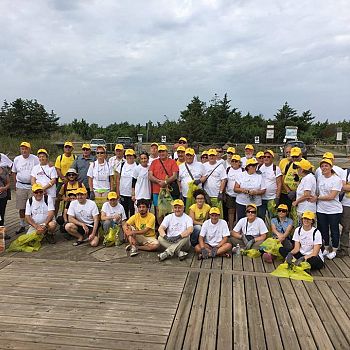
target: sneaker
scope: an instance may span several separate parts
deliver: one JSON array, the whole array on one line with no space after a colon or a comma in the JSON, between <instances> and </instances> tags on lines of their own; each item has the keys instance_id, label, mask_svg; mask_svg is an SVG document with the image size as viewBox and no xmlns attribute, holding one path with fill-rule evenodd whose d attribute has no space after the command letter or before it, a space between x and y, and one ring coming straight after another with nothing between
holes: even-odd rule
<instances>
[{"instance_id":1,"label":"sneaker","mask_svg":"<svg viewBox=\"0 0 350 350\"><path fill-rule=\"evenodd\" d=\"M266 251L263 255L263 260L268 263L272 263L273 261L273 257L270 253L266 253Z\"/></svg>"},{"instance_id":2,"label":"sneaker","mask_svg":"<svg viewBox=\"0 0 350 350\"><path fill-rule=\"evenodd\" d=\"M325 249L324 249L322 253L324 257L325 256L328 256L330 254L329 250Z\"/></svg>"},{"instance_id":3,"label":"sneaker","mask_svg":"<svg viewBox=\"0 0 350 350\"><path fill-rule=\"evenodd\" d=\"M17 235L21 233L24 233L26 230L24 226L20 226L20 228L15 232L16 234Z\"/></svg>"},{"instance_id":4,"label":"sneaker","mask_svg":"<svg viewBox=\"0 0 350 350\"><path fill-rule=\"evenodd\" d=\"M131 249L130 256L135 256L139 254L139 252L137 248L138 247L132 246Z\"/></svg>"},{"instance_id":5,"label":"sneaker","mask_svg":"<svg viewBox=\"0 0 350 350\"><path fill-rule=\"evenodd\" d=\"M130 250L132 246L129 244L125 247L126 252L127 251L129 251Z\"/></svg>"},{"instance_id":6,"label":"sneaker","mask_svg":"<svg viewBox=\"0 0 350 350\"><path fill-rule=\"evenodd\" d=\"M168 253L165 251L159 254L158 255L159 261L163 261L168 258L169 254L168 256Z\"/></svg>"},{"instance_id":7,"label":"sneaker","mask_svg":"<svg viewBox=\"0 0 350 350\"><path fill-rule=\"evenodd\" d=\"M336 253L337 252L333 251L331 252L326 255L328 259L332 260L333 259L336 257Z\"/></svg>"},{"instance_id":8,"label":"sneaker","mask_svg":"<svg viewBox=\"0 0 350 350\"><path fill-rule=\"evenodd\" d=\"M180 261L182 261L187 258L188 254L189 253L181 251L178 253L178 257Z\"/></svg>"}]
</instances>

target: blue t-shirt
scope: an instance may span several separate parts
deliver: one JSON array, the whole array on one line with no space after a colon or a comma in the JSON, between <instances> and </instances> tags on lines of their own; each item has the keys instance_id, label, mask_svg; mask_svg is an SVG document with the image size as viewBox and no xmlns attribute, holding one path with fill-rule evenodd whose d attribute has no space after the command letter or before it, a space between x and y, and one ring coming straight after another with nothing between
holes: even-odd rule
<instances>
[{"instance_id":1,"label":"blue t-shirt","mask_svg":"<svg viewBox=\"0 0 350 350\"><path fill-rule=\"evenodd\" d=\"M286 220L282 221L278 220L277 216L276 218L271 219L271 224L274 224L278 232L282 233L283 234L285 233L289 225L293 225L293 220L290 218L286 218Z\"/></svg>"}]
</instances>

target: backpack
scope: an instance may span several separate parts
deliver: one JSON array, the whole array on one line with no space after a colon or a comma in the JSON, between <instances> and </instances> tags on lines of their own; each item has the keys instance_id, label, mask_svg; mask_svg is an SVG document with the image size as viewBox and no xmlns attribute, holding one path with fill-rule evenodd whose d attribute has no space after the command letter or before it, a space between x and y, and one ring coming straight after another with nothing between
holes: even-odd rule
<instances>
[{"instance_id":1,"label":"backpack","mask_svg":"<svg viewBox=\"0 0 350 350\"><path fill-rule=\"evenodd\" d=\"M44 194L44 201L47 206L48 204L48 195L46 194ZM30 206L32 206L33 201L33 197L31 197L30 196L29 201Z\"/></svg>"}]
</instances>

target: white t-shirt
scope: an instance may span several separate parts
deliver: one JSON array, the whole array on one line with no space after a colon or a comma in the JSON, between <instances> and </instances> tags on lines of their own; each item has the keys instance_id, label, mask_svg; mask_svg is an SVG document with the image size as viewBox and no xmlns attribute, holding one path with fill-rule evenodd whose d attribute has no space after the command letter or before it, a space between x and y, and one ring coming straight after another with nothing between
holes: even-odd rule
<instances>
[{"instance_id":1,"label":"white t-shirt","mask_svg":"<svg viewBox=\"0 0 350 350\"><path fill-rule=\"evenodd\" d=\"M190 227L193 227L193 221L191 217L184 213L179 217L174 214L176 213L173 213L166 216L165 217L160 225L166 228L166 233L168 237L172 237L176 236L180 234Z\"/></svg>"},{"instance_id":2,"label":"white t-shirt","mask_svg":"<svg viewBox=\"0 0 350 350\"><path fill-rule=\"evenodd\" d=\"M56 169L54 166L50 167L49 165L44 165L42 166L39 164L33 167L31 174L31 176L35 178L35 182L41 184L43 187L47 185L51 180L52 179L57 179L58 177ZM48 195L54 198L56 197L56 184L52 185L54 186L49 187L46 191Z\"/></svg>"},{"instance_id":3,"label":"white t-shirt","mask_svg":"<svg viewBox=\"0 0 350 350\"><path fill-rule=\"evenodd\" d=\"M211 221L211 219L207 219L203 224L201 229L200 236L204 237L204 241L211 246L215 247L220 243L223 238L224 237L228 237L230 236L230 232L226 221L222 219L219 219L218 223L214 224Z\"/></svg>"},{"instance_id":4,"label":"white t-shirt","mask_svg":"<svg viewBox=\"0 0 350 350\"><path fill-rule=\"evenodd\" d=\"M111 157L108 161L109 166L114 170L112 171L117 171L117 169L119 166L121 162L125 162L125 159L124 158L120 159L117 159L116 156L112 156L114 157Z\"/></svg>"},{"instance_id":5,"label":"white t-shirt","mask_svg":"<svg viewBox=\"0 0 350 350\"><path fill-rule=\"evenodd\" d=\"M250 190L261 190L266 189L264 178L261 174L254 173L249 175L247 171L245 171L235 180L240 186L242 188ZM242 193L237 193L236 202L242 205L255 204L259 207L262 203L262 195L256 195L252 196L248 194Z\"/></svg>"},{"instance_id":6,"label":"white t-shirt","mask_svg":"<svg viewBox=\"0 0 350 350\"><path fill-rule=\"evenodd\" d=\"M148 177L148 173L149 167L144 167L140 164L134 168L132 177L136 179L137 181L135 185L135 196L136 200L144 198L145 199L151 199L151 184Z\"/></svg>"},{"instance_id":7,"label":"white t-shirt","mask_svg":"<svg viewBox=\"0 0 350 350\"><path fill-rule=\"evenodd\" d=\"M310 191L313 197L316 193L316 179L314 175L313 174L309 174L307 175L301 179L301 181L298 186L296 192L296 199L298 199L303 196L305 191ZM304 201L299 203L297 207L297 212L299 213L303 213L308 210L313 212L316 213L316 203L313 203L307 200Z\"/></svg>"},{"instance_id":8,"label":"white t-shirt","mask_svg":"<svg viewBox=\"0 0 350 350\"><path fill-rule=\"evenodd\" d=\"M37 156L31 154L26 158L25 158L21 155L15 157L12 168L12 172L16 173L16 188L23 189L31 189L31 174L32 170L35 165L39 164L39 160Z\"/></svg>"},{"instance_id":9,"label":"white t-shirt","mask_svg":"<svg viewBox=\"0 0 350 350\"><path fill-rule=\"evenodd\" d=\"M110 190L110 183L109 176L113 176L113 168L109 165L107 161L101 164L96 161L92 163L91 163L88 170L87 175L89 177L93 179L93 189L96 190Z\"/></svg>"},{"instance_id":10,"label":"white t-shirt","mask_svg":"<svg viewBox=\"0 0 350 350\"><path fill-rule=\"evenodd\" d=\"M158 157L160 156L158 156L154 158L150 156L149 158L148 165L150 166L153 161L160 158Z\"/></svg>"},{"instance_id":11,"label":"white t-shirt","mask_svg":"<svg viewBox=\"0 0 350 350\"><path fill-rule=\"evenodd\" d=\"M237 193L234 190L234 188L236 181L237 178L242 175L242 168L234 169L231 166L230 168L227 175L227 179L226 192L229 196L233 197L237 197Z\"/></svg>"},{"instance_id":12,"label":"white t-shirt","mask_svg":"<svg viewBox=\"0 0 350 350\"><path fill-rule=\"evenodd\" d=\"M79 221L91 226L93 225L94 221L93 217L100 214L99 213L96 203L94 201L87 199L85 204L81 204L78 200L74 200L70 205L67 214L74 217Z\"/></svg>"},{"instance_id":13,"label":"white t-shirt","mask_svg":"<svg viewBox=\"0 0 350 350\"><path fill-rule=\"evenodd\" d=\"M276 179L282 175L280 168L277 166L275 166L275 172L274 170L274 166L272 163L270 166L266 166L264 163L260 168L259 170L260 170L264 179L266 188L266 192L262 195L262 199L267 200L275 199L276 198L277 186Z\"/></svg>"},{"instance_id":14,"label":"white t-shirt","mask_svg":"<svg viewBox=\"0 0 350 350\"><path fill-rule=\"evenodd\" d=\"M216 162L216 163L212 165L208 162L207 162L203 164L204 171L204 175L207 176L213 171L213 172L205 183L204 186L205 191L207 192L210 197L218 197L220 190L221 181L227 178L226 170L222 162L220 163ZM215 169L214 171L212 170Z\"/></svg>"},{"instance_id":15,"label":"white t-shirt","mask_svg":"<svg viewBox=\"0 0 350 350\"><path fill-rule=\"evenodd\" d=\"M32 200L32 205L30 205L30 203L29 198L26 203L25 215L31 216L32 220L37 224L44 224L48 216L48 212L50 211L54 211L55 209L53 201L51 197L49 195L47 200L48 204L45 203L44 196L41 201L37 201L33 195Z\"/></svg>"},{"instance_id":16,"label":"white t-shirt","mask_svg":"<svg viewBox=\"0 0 350 350\"><path fill-rule=\"evenodd\" d=\"M121 169L121 165L120 163L116 170L119 174L121 170L120 178L120 182L119 189L120 195L130 197L132 196L132 181L134 170L136 169L137 165L135 162L129 165L126 161Z\"/></svg>"},{"instance_id":17,"label":"white t-shirt","mask_svg":"<svg viewBox=\"0 0 350 350\"><path fill-rule=\"evenodd\" d=\"M189 188L188 183L192 181L192 179L186 167L185 163L182 163L179 167L179 180L181 184L182 193L184 197L187 197ZM191 164L186 163L188 167L194 179L194 180L198 180L204 173L204 168L202 164L203 163L193 161Z\"/></svg>"},{"instance_id":18,"label":"white t-shirt","mask_svg":"<svg viewBox=\"0 0 350 350\"><path fill-rule=\"evenodd\" d=\"M249 223L247 218L245 217L246 218L241 218L235 226L233 230L236 232L241 233L245 235L250 235L255 237L259 237L261 235L268 233L268 230L266 226L264 221L261 218L257 217L256 218L253 222Z\"/></svg>"},{"instance_id":19,"label":"white t-shirt","mask_svg":"<svg viewBox=\"0 0 350 350\"><path fill-rule=\"evenodd\" d=\"M241 167L244 168L245 168L247 160L249 159L253 159L255 157L253 156L249 158L248 158L245 156L241 158Z\"/></svg>"},{"instance_id":20,"label":"white t-shirt","mask_svg":"<svg viewBox=\"0 0 350 350\"><path fill-rule=\"evenodd\" d=\"M345 194L342 201L342 205L345 206L350 206L350 192L345 192ZM343 175L342 180L349 184L350 182L350 172L348 177L347 175L347 171L346 169L343 173Z\"/></svg>"},{"instance_id":21,"label":"white t-shirt","mask_svg":"<svg viewBox=\"0 0 350 350\"><path fill-rule=\"evenodd\" d=\"M335 174L327 178L321 174L317 180L317 189L320 196L327 196L332 190L341 191L342 187L342 182L341 178ZM333 214L342 213L343 210L342 205L339 200L339 195L338 193L334 200L329 201L319 200L317 202L317 212L327 214Z\"/></svg>"},{"instance_id":22,"label":"white t-shirt","mask_svg":"<svg viewBox=\"0 0 350 350\"><path fill-rule=\"evenodd\" d=\"M341 178L343 178L344 174L344 169L343 169L340 167L336 165L333 165L332 168L335 173L336 174ZM315 176L317 180L322 173L322 171L320 167L318 167L315 172ZM345 172L346 174L346 171Z\"/></svg>"},{"instance_id":23,"label":"white t-shirt","mask_svg":"<svg viewBox=\"0 0 350 350\"><path fill-rule=\"evenodd\" d=\"M122 216L122 221L123 221L127 219L124 208L120 203L117 203L117 205L113 207L111 206L109 202L105 202L102 206L101 212L103 212L108 216L113 216L117 214Z\"/></svg>"},{"instance_id":24,"label":"white t-shirt","mask_svg":"<svg viewBox=\"0 0 350 350\"><path fill-rule=\"evenodd\" d=\"M0 153L0 167L7 167L11 168L13 164L13 162L7 157L8 156L2 153Z\"/></svg>"},{"instance_id":25,"label":"white t-shirt","mask_svg":"<svg viewBox=\"0 0 350 350\"><path fill-rule=\"evenodd\" d=\"M302 228L301 227L300 234L299 236L299 231L300 227L297 227L294 232L293 239L295 242L299 242L300 244L300 253L304 255L308 255L312 253L315 244L316 245L322 245L322 236L320 231L316 229L315 236L315 241L313 238L313 232L315 231L315 227L311 227L310 231L306 231ZM323 255L320 250L318 255L324 262L324 258Z\"/></svg>"}]
</instances>

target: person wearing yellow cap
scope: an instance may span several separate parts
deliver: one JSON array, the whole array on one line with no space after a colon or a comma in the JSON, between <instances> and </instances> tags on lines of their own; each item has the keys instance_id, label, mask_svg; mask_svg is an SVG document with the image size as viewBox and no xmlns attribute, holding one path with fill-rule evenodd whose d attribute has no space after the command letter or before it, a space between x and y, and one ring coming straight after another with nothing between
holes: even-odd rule
<instances>
[{"instance_id":1,"label":"person wearing yellow cap","mask_svg":"<svg viewBox=\"0 0 350 350\"><path fill-rule=\"evenodd\" d=\"M186 149L188 147L188 143L186 138L184 137L180 137L178 141L178 142L173 145L173 150L175 151L173 155L173 159L176 161L177 161L179 157L177 149L180 147Z\"/></svg>"},{"instance_id":2,"label":"person wearing yellow cap","mask_svg":"<svg viewBox=\"0 0 350 350\"><path fill-rule=\"evenodd\" d=\"M256 153L255 159L256 159L258 163L257 170L261 169L260 168L264 163L264 152L260 151Z\"/></svg>"},{"instance_id":3,"label":"person wearing yellow cap","mask_svg":"<svg viewBox=\"0 0 350 350\"><path fill-rule=\"evenodd\" d=\"M311 270L316 270L320 269L324 267L324 258L321 251L322 241L322 237L320 231L312 225L315 223L315 213L309 211L305 211L302 216L302 225L296 228L294 232L293 238L294 244L294 248L290 251L282 247L279 250L280 254L285 258L288 264L293 264L297 266L305 261L309 263L311 267Z\"/></svg>"},{"instance_id":4,"label":"person wearing yellow cap","mask_svg":"<svg viewBox=\"0 0 350 350\"><path fill-rule=\"evenodd\" d=\"M251 203L255 204L259 209L262 204L262 195L265 193L266 189L265 181L262 175L256 172L257 166L257 162L255 158L247 159L245 170L236 180L234 187L234 191L237 193L236 202L236 215L237 221L245 217L246 206Z\"/></svg>"},{"instance_id":5,"label":"person wearing yellow cap","mask_svg":"<svg viewBox=\"0 0 350 350\"><path fill-rule=\"evenodd\" d=\"M217 155L216 154L217 162L223 164L224 167L226 168L225 160L223 158L224 152L223 147L219 146L215 148Z\"/></svg>"},{"instance_id":6,"label":"person wearing yellow cap","mask_svg":"<svg viewBox=\"0 0 350 350\"><path fill-rule=\"evenodd\" d=\"M181 146L177 147L176 151L177 153L177 157L176 162L178 166L179 166L185 162L185 154L186 148L184 146L180 145Z\"/></svg>"},{"instance_id":7,"label":"person wearing yellow cap","mask_svg":"<svg viewBox=\"0 0 350 350\"><path fill-rule=\"evenodd\" d=\"M159 235L158 239L161 246L166 250L158 255L159 260L162 261L177 254L180 261L187 257L188 253L187 253L190 248L190 236L193 231L193 221L188 215L184 213L184 202L180 199L173 200L173 213L166 215L158 229Z\"/></svg>"},{"instance_id":8,"label":"person wearing yellow cap","mask_svg":"<svg viewBox=\"0 0 350 350\"><path fill-rule=\"evenodd\" d=\"M340 167L335 164L335 157L333 153L329 152L325 152L322 158L324 159L328 159L332 161L333 167L332 165L332 170L341 178L343 178L344 174L344 170ZM322 173L322 171L320 167L318 167L315 172L316 180Z\"/></svg>"},{"instance_id":9,"label":"person wearing yellow cap","mask_svg":"<svg viewBox=\"0 0 350 350\"><path fill-rule=\"evenodd\" d=\"M29 198L26 203L25 216L26 221L30 225L27 234L31 233L35 231L40 234L44 234L47 239L50 243L54 243L54 239L53 235L56 228L56 222L54 219L54 203L52 199L48 196L44 194L43 186L37 183L32 185L33 197Z\"/></svg>"},{"instance_id":10,"label":"person wearing yellow cap","mask_svg":"<svg viewBox=\"0 0 350 350\"><path fill-rule=\"evenodd\" d=\"M240 219L237 223L233 229L231 233L231 242L234 247L238 245L243 246L247 249L258 249L260 245L266 238L268 231L264 221L261 218L257 217L257 208L256 204L251 203L246 206L246 217Z\"/></svg>"},{"instance_id":11,"label":"person wearing yellow cap","mask_svg":"<svg viewBox=\"0 0 350 350\"><path fill-rule=\"evenodd\" d=\"M208 257L213 258L217 256L222 256L231 257L230 252L232 248L232 245L229 240L230 236L230 232L226 221L220 218L220 209L216 207L212 207L209 212L209 219L204 222L199 236L199 244L195 246L195 250L198 255L198 259L207 259Z\"/></svg>"},{"instance_id":12,"label":"person wearing yellow cap","mask_svg":"<svg viewBox=\"0 0 350 350\"><path fill-rule=\"evenodd\" d=\"M149 165L151 165L151 164L154 160L159 158L158 151L158 147L159 147L158 143L154 142L152 142L150 146L149 161Z\"/></svg>"},{"instance_id":13,"label":"person wearing yellow cap","mask_svg":"<svg viewBox=\"0 0 350 350\"><path fill-rule=\"evenodd\" d=\"M247 144L245 147L245 156L241 158L241 162L242 168L245 168L247 160L250 159L252 159L254 156L254 146L251 144Z\"/></svg>"},{"instance_id":14,"label":"person wearing yellow cap","mask_svg":"<svg viewBox=\"0 0 350 350\"><path fill-rule=\"evenodd\" d=\"M124 146L121 144L116 144L114 149L115 155L109 158L109 166L113 169L114 173L116 170L120 165L120 163L125 161L124 156Z\"/></svg>"},{"instance_id":15,"label":"person wearing yellow cap","mask_svg":"<svg viewBox=\"0 0 350 350\"><path fill-rule=\"evenodd\" d=\"M16 182L16 209L19 210L20 223L20 227L16 232L16 234L24 233L26 231L25 226L25 213L26 203L28 199L32 196L31 183L31 172L35 165L39 164L39 160L38 157L30 153L31 151L31 146L29 142L24 141L20 145L20 155L15 157L13 162L12 169Z\"/></svg>"},{"instance_id":16,"label":"person wearing yellow cap","mask_svg":"<svg viewBox=\"0 0 350 350\"><path fill-rule=\"evenodd\" d=\"M231 160L233 155L236 154L236 149L233 147L228 147L226 151L226 160L225 167L227 170L230 166L231 168Z\"/></svg>"},{"instance_id":17,"label":"person wearing yellow cap","mask_svg":"<svg viewBox=\"0 0 350 350\"><path fill-rule=\"evenodd\" d=\"M208 162L208 151L203 151L200 158L201 159L201 163L203 164L207 162Z\"/></svg>"},{"instance_id":18,"label":"person wearing yellow cap","mask_svg":"<svg viewBox=\"0 0 350 350\"><path fill-rule=\"evenodd\" d=\"M332 161L329 159L321 159L320 166L322 172L317 181L317 190L318 196L314 196L317 201L317 224L318 228L321 232L324 243L324 248L323 255L330 259L335 258L339 245L340 233L339 226L343 208L339 198L339 194L342 189L343 185L342 179L337 176L332 169Z\"/></svg>"},{"instance_id":19,"label":"person wearing yellow cap","mask_svg":"<svg viewBox=\"0 0 350 350\"><path fill-rule=\"evenodd\" d=\"M81 187L76 190L77 200L72 202L71 203L68 210L68 222L65 226L66 231L77 240L73 244L74 246L78 246L83 243L89 241L90 245L94 247L98 245L99 241L98 230L100 224L99 219L99 211L97 206L95 202L87 198L87 191L85 187Z\"/></svg>"},{"instance_id":20,"label":"person wearing yellow cap","mask_svg":"<svg viewBox=\"0 0 350 350\"><path fill-rule=\"evenodd\" d=\"M82 146L82 154L77 156L75 160L72 165L72 169L73 167L78 173L78 181L79 181L84 184L88 192L88 196L90 196L90 191L87 173L89 169L90 163L96 162L96 158L93 154L92 156L91 148L90 144L85 144L85 142Z\"/></svg>"},{"instance_id":21,"label":"person wearing yellow cap","mask_svg":"<svg viewBox=\"0 0 350 350\"><path fill-rule=\"evenodd\" d=\"M73 168L71 168L67 170L66 175L66 180L59 192L59 198L57 198L61 201L62 200L65 202L69 201L69 195L71 192L75 192L78 188L83 187L85 188L85 185L77 180L78 179L78 175L77 171Z\"/></svg>"}]
</instances>

